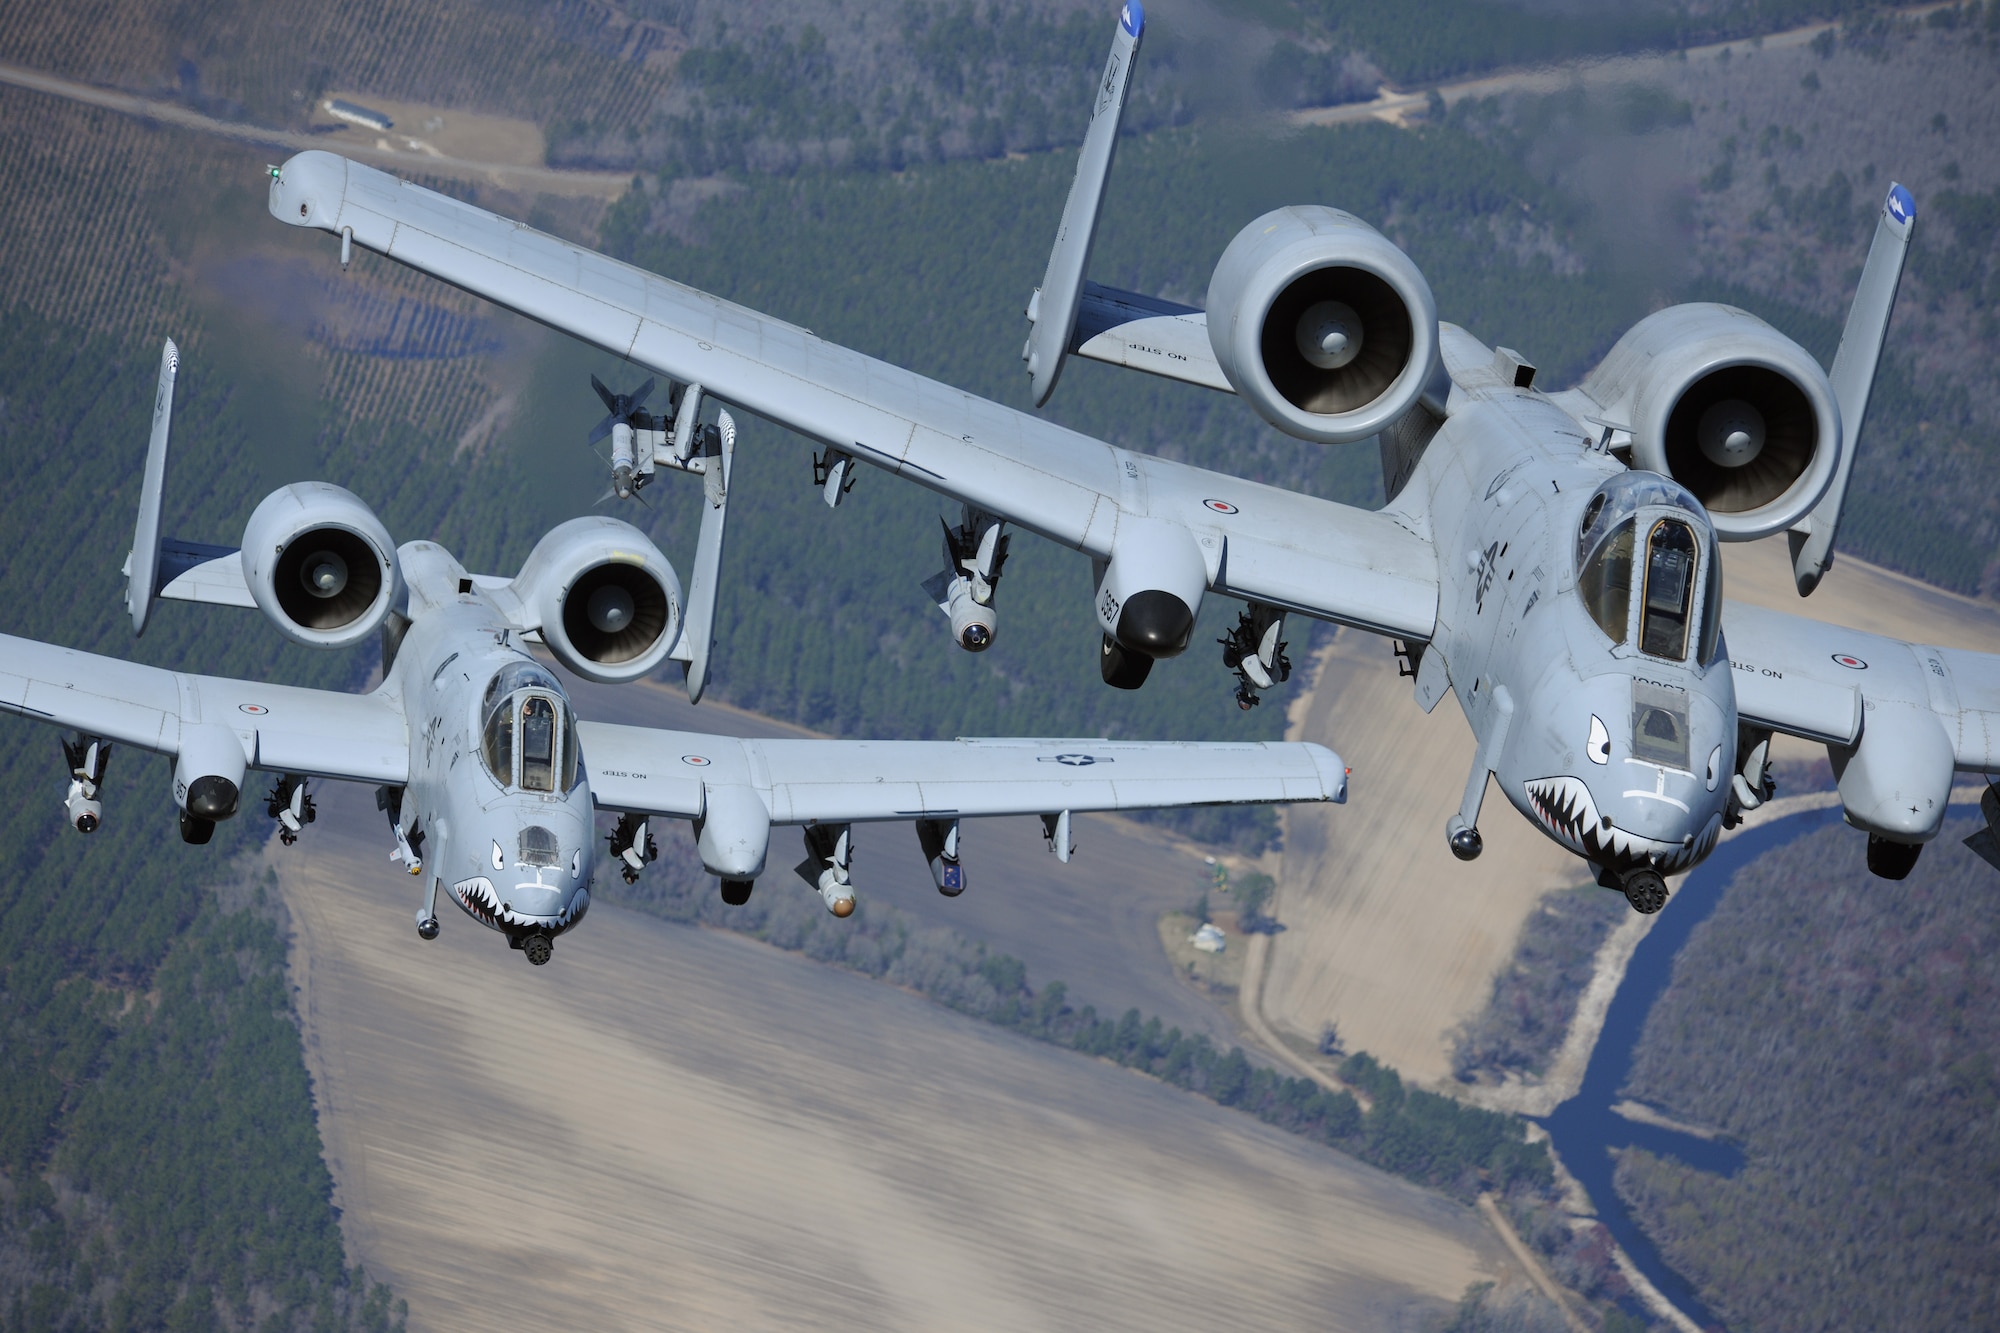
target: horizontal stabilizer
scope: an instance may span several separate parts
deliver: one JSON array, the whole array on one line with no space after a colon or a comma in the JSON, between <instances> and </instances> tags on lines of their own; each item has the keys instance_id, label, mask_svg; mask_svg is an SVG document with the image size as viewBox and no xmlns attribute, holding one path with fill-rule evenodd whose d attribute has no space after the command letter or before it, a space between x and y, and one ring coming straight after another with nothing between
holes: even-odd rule
<instances>
[{"instance_id":1,"label":"horizontal stabilizer","mask_svg":"<svg viewBox=\"0 0 2000 1333\"><path fill-rule=\"evenodd\" d=\"M164 599L252 608L257 606L244 576L239 548L169 539L161 543L154 596Z\"/></svg>"},{"instance_id":2,"label":"horizontal stabilizer","mask_svg":"<svg viewBox=\"0 0 2000 1333\"><path fill-rule=\"evenodd\" d=\"M1234 392L1214 356L1203 310L1085 281L1069 352L1074 354L1226 392Z\"/></svg>"}]
</instances>

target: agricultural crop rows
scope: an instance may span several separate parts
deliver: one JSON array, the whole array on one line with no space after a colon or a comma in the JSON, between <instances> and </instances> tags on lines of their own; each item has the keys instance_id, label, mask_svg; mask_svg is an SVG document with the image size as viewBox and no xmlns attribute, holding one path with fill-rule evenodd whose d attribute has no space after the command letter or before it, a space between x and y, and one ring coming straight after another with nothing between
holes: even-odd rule
<instances>
[{"instance_id":1,"label":"agricultural crop rows","mask_svg":"<svg viewBox=\"0 0 2000 1333\"><path fill-rule=\"evenodd\" d=\"M34 3L0 8L0 59L138 91L177 87L191 99L265 123L297 125L327 88L341 88L385 97L530 117L543 124L573 118L616 124L642 120L663 81L662 55L675 45L673 29L635 24L608 4L574 3L556 8L465 0L395 3L390 0L334 0L309 7L230 0L194 8L155 0L72 0L66 4Z\"/></svg>"},{"instance_id":2,"label":"agricultural crop rows","mask_svg":"<svg viewBox=\"0 0 2000 1333\"><path fill-rule=\"evenodd\" d=\"M198 298L185 284L202 280L198 262L185 250L200 237L169 238L168 228L186 224L185 182L241 173L241 154L121 116L0 88L0 181L0 228L9 239L9 262L0 268L0 310L20 307L92 332L150 340L171 334L189 356L200 357L216 292ZM301 291L284 294L304 307L289 314L304 335L303 354L317 368L327 432L336 440L362 422L403 424L448 450L498 392L492 357L503 349L502 333L480 302L390 263L366 256L342 274L328 243L323 280L314 272ZM276 254L247 281L267 281L267 273L296 278L295 262Z\"/></svg>"},{"instance_id":3,"label":"agricultural crop rows","mask_svg":"<svg viewBox=\"0 0 2000 1333\"><path fill-rule=\"evenodd\" d=\"M325 365L322 396L333 408L336 428L349 422L405 422L428 439L450 449L491 398L501 393L492 359L505 350L505 340L486 303L393 262L362 254L345 274L334 267L331 241L325 247L328 278L307 321L308 349Z\"/></svg>"},{"instance_id":4,"label":"agricultural crop rows","mask_svg":"<svg viewBox=\"0 0 2000 1333\"><path fill-rule=\"evenodd\" d=\"M326 353L323 398L336 409L336 428L359 422L402 422L414 428L430 443L450 451L496 390L486 382L482 363L465 361L394 361L350 353Z\"/></svg>"},{"instance_id":5,"label":"agricultural crop rows","mask_svg":"<svg viewBox=\"0 0 2000 1333\"><path fill-rule=\"evenodd\" d=\"M156 17L142 12L139 5L116 0L67 0L63 3L22 3L0 8L0 59L89 81L149 90L173 75L173 49Z\"/></svg>"},{"instance_id":6,"label":"agricultural crop rows","mask_svg":"<svg viewBox=\"0 0 2000 1333\"><path fill-rule=\"evenodd\" d=\"M30 92L0 89L0 181L0 232L7 236L8 262L0 267L0 307L22 306L98 333L156 329L183 304L172 287L153 214L142 202L160 182L159 157L146 143L152 132L130 119L106 111L74 108Z\"/></svg>"}]
</instances>

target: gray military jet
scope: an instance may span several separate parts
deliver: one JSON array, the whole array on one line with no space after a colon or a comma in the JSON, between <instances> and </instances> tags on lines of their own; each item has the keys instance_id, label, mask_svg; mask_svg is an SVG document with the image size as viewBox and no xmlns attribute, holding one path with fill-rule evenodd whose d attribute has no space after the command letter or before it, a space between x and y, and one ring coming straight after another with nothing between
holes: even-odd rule
<instances>
[{"instance_id":1,"label":"gray military jet","mask_svg":"<svg viewBox=\"0 0 2000 1333\"><path fill-rule=\"evenodd\" d=\"M249 770L276 776L265 805L289 844L315 816L308 783L325 778L375 784L393 831L395 860L426 883L415 924L422 939L437 937L439 891L538 965L587 911L595 865L594 811L619 813L609 846L629 882L655 855L651 819L691 820L702 860L730 904L743 904L766 865L773 824L804 825L806 857L797 869L837 917L853 913L854 824L911 820L939 891L954 897L966 887L958 821L977 816L1039 814L1057 857L1069 860L1072 812L1209 804L1345 800L1346 773L1333 752L1313 744L1199 744L1015 739L897 742L744 739L577 720L558 680L524 645L537 637L563 666L595 682L633 681L673 657L690 664L690 693L700 694L735 428L725 413L699 450L708 495L687 611L675 571L643 532L609 516L571 520L548 533L512 579L472 575L435 542L392 543L378 518L350 491L320 483L289 484L263 500L248 521L241 550L160 539L160 518L178 352L166 344L126 598L138 632L157 597L257 607L294 642L334 648L382 635L384 682L360 695L184 674L0 634L0 709L69 729L67 819L83 833L101 826L104 769L116 744L169 757L183 839L201 844L242 805Z\"/></svg>"},{"instance_id":2,"label":"gray military jet","mask_svg":"<svg viewBox=\"0 0 2000 1333\"><path fill-rule=\"evenodd\" d=\"M1031 299L1025 357L1039 405L1052 393L1066 357L1077 354L1237 394L1278 430L1329 446L1378 440L1389 503L1374 513L1118 448L817 338L813 334L325 152L304 151L272 171L268 205L278 219L356 243L673 378L681 401L717 398L821 442L815 477L835 505L862 460L961 502L944 573L930 585L963 648L990 644L1008 523L1084 553L1094 562L1103 680L1137 689L1155 661L1185 651L1205 596L1246 601L1222 654L1246 707L1286 673L1284 617L1299 613L1393 638L1425 711L1454 693L1479 740L1477 758L1445 834L1461 859L1480 854L1479 812L1491 776L1510 803L1648 913L1665 902L1665 877L1702 861L1725 826L1770 797L1769 740L1779 732L1826 744L1849 822L1867 832L1870 868L1900 879L1942 825L1954 776L2000 764L2000 658L1900 641L1724 600L1717 542L1788 534L1801 597L1824 576L1914 220L1915 202L1901 185L1890 188L1832 371L1747 311L1705 302L1661 310L1636 324L1577 388L1544 392L1528 359L1440 320L1425 277L1398 247L1358 217L1326 206L1285 207L1250 222L1221 254L1203 310L1089 284L1084 275L1144 17L1137 0L1125 5L1044 282ZM658 430L651 458L677 455Z\"/></svg>"}]
</instances>

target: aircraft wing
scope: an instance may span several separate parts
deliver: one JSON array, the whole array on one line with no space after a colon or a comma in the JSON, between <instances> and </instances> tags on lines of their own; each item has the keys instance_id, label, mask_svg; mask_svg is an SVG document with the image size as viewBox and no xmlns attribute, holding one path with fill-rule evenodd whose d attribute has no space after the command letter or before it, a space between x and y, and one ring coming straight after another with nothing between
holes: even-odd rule
<instances>
[{"instance_id":1,"label":"aircraft wing","mask_svg":"<svg viewBox=\"0 0 2000 1333\"><path fill-rule=\"evenodd\" d=\"M747 786L758 792L775 823L832 823L1101 811L1191 805L1346 800L1346 774L1338 756L1321 745L1294 743L1157 743L1078 740L963 739L944 742L744 739L584 721L578 724L582 756L599 808L685 818L700 817L708 788Z\"/></svg>"},{"instance_id":2,"label":"aircraft wing","mask_svg":"<svg viewBox=\"0 0 2000 1333\"><path fill-rule=\"evenodd\" d=\"M1723 611L1724 635L1733 669L1739 715L1744 722L1839 746L1854 746L1869 727L1909 735L1909 717L1926 712L1938 719L1959 771L2000 770L2000 655L1922 645L1729 601Z\"/></svg>"},{"instance_id":3,"label":"aircraft wing","mask_svg":"<svg viewBox=\"0 0 2000 1333\"><path fill-rule=\"evenodd\" d=\"M358 695L185 674L0 634L0 710L171 757L178 754L183 726L210 723L226 726L243 742L249 768L382 784L402 784L408 777L408 729L398 701L380 692Z\"/></svg>"},{"instance_id":4,"label":"aircraft wing","mask_svg":"<svg viewBox=\"0 0 2000 1333\"><path fill-rule=\"evenodd\" d=\"M1434 632L1438 580L1431 542L1389 513L1374 513L1127 451L837 345L801 329L321 150L297 154L273 175L269 206L280 221L327 230L608 351L685 382L736 406L1095 558L1108 558L1122 516L1166 518L1185 524L1202 544L1213 590L1390 635L1426 642Z\"/></svg>"}]
</instances>

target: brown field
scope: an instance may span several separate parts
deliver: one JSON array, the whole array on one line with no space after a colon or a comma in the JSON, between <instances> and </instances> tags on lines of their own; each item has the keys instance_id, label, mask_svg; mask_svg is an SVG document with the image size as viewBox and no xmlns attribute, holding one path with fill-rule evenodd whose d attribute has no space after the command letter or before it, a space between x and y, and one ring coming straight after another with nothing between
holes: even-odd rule
<instances>
[{"instance_id":1,"label":"brown field","mask_svg":"<svg viewBox=\"0 0 2000 1333\"><path fill-rule=\"evenodd\" d=\"M412 1329L819 1327L1412 1329L1427 1326L1474 1280L1522 1280L1474 1211L1117 1067L1016 1038L882 985L726 934L670 926L604 906L538 971L455 912L437 943L421 944L410 927L415 883L390 867L366 792L333 790L300 848L272 851L294 924L293 970L326 1148L353 1257L410 1302Z\"/></svg>"},{"instance_id":2,"label":"brown field","mask_svg":"<svg viewBox=\"0 0 2000 1333\"><path fill-rule=\"evenodd\" d=\"M1344 632L1331 649L1298 735L1334 746L1356 770L1347 806L1288 811L1284 867L1274 912L1288 929L1272 939L1260 1001L1265 1018L1286 1038L1311 1044L1332 1021L1348 1050L1367 1050L1423 1084L1448 1088L1454 1029L1486 1004L1494 978L1512 959L1520 926L1545 891L1584 880L1580 864L1489 792L1481 824L1487 848L1480 860L1463 866L1450 856L1442 833L1473 759L1472 735L1454 701L1443 701L1429 717L1418 711L1385 643ZM1724 546L1729 595L1756 604L1922 642L2000 652L2000 606L1944 592L1844 556L1811 599L1800 600L1793 589L1783 541ZM1780 758L1811 759L1824 752L1796 741L1777 746Z\"/></svg>"}]
</instances>

